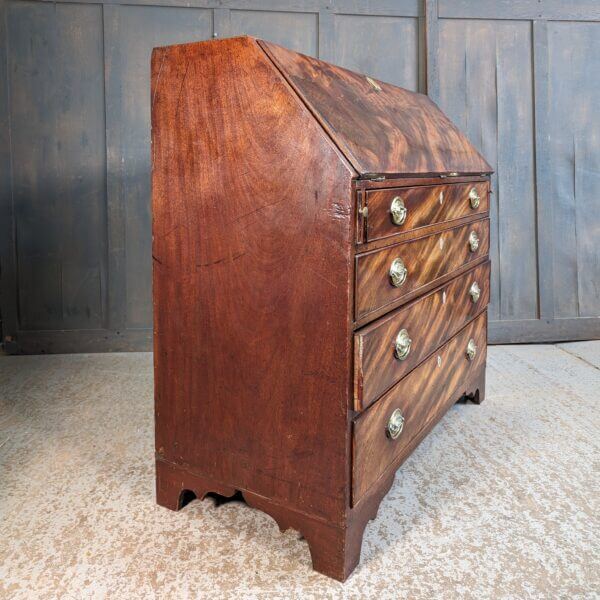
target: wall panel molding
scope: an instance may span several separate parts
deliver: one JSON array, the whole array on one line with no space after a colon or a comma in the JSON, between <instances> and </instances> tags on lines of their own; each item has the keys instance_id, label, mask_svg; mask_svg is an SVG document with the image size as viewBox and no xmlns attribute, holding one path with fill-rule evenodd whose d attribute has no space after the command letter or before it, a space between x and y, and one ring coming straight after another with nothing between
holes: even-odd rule
<instances>
[{"instance_id":1,"label":"wall panel molding","mask_svg":"<svg viewBox=\"0 0 600 600\"><path fill-rule=\"evenodd\" d=\"M546 343L562 341L579 341L595 339L600 339L600 317L590 318L542 319L499 321L489 322L489 344L522 343Z\"/></svg>"},{"instance_id":2,"label":"wall panel molding","mask_svg":"<svg viewBox=\"0 0 600 600\"><path fill-rule=\"evenodd\" d=\"M6 0L0 0L0 40L5 40L5 43L0 43L0 332L5 340L7 336L10 341L18 328L18 293L16 263L15 224L14 217L12 187L12 159L10 149L10 117L9 96L7 27Z\"/></svg>"},{"instance_id":3,"label":"wall panel molding","mask_svg":"<svg viewBox=\"0 0 600 600\"><path fill-rule=\"evenodd\" d=\"M492 0L440 0L439 13L440 18L478 19L497 20L527 20L600 21L600 4L595 0L510 0L506 1Z\"/></svg>"},{"instance_id":4,"label":"wall panel molding","mask_svg":"<svg viewBox=\"0 0 600 600\"><path fill-rule=\"evenodd\" d=\"M536 158L537 226L537 252L539 283L539 315L541 319L554 319L554 289L553 232L553 199L549 185L550 163L549 147L547 143L549 111L549 75L547 22L536 20L532 23L533 31L534 96L535 100L535 126L534 130Z\"/></svg>"}]
</instances>

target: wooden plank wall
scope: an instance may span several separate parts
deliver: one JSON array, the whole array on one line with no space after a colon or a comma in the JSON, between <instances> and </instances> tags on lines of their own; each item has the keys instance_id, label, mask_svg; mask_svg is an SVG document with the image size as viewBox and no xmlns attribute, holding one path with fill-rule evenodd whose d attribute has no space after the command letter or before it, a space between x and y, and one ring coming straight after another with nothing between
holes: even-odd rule
<instances>
[{"instance_id":1,"label":"wooden plank wall","mask_svg":"<svg viewBox=\"0 0 600 600\"><path fill-rule=\"evenodd\" d=\"M440 0L431 4L437 16L438 51L429 57L439 75L434 99L465 131L497 171L493 178L491 256L493 263L490 315L490 338L497 342L524 342L600 338L600 136L600 116L594 108L600 106L600 3L589 1L558 2L547 0L497 2L493 0Z\"/></svg>"},{"instance_id":2,"label":"wooden plank wall","mask_svg":"<svg viewBox=\"0 0 600 600\"><path fill-rule=\"evenodd\" d=\"M151 337L151 260L149 162L149 56L153 46L249 33L431 96L470 137L495 168L492 203L492 242L493 278L490 331L492 343L600 338L600 78L600 5L593 0L504 0L329 0L130 0L90 1L0 0L0 306L6 350L14 352L48 352L150 349Z\"/></svg>"}]
</instances>

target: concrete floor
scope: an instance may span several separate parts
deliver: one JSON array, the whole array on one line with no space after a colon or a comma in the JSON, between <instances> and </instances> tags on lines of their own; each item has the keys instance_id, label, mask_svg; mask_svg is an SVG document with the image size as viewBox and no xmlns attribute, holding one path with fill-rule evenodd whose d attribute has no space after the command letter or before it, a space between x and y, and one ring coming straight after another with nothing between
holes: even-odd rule
<instances>
[{"instance_id":1,"label":"concrete floor","mask_svg":"<svg viewBox=\"0 0 600 600\"><path fill-rule=\"evenodd\" d=\"M380 598L516 598L600 598L598 471L600 376L600 341L559 345L495 347L489 349L488 392L484 405L456 405L401 469L377 519L367 527L360 566L344 585L312 572L307 544L291 531L281 535L271 518L236 501L216 507L213 500L195 501L177 514L154 505L153 481L152 355L134 354L0 357L0 598L166 598Z\"/></svg>"}]
</instances>

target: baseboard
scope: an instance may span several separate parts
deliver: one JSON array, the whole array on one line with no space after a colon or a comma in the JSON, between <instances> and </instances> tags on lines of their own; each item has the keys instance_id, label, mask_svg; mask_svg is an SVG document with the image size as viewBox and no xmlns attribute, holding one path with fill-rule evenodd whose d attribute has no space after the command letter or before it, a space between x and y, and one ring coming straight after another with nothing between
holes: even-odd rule
<instances>
[{"instance_id":1,"label":"baseboard","mask_svg":"<svg viewBox=\"0 0 600 600\"><path fill-rule=\"evenodd\" d=\"M152 351L152 329L132 329L120 331L100 330L63 330L41 331L20 331L4 342L4 349L7 354L37 354L86 353L148 351Z\"/></svg>"},{"instance_id":2,"label":"baseboard","mask_svg":"<svg viewBox=\"0 0 600 600\"><path fill-rule=\"evenodd\" d=\"M4 351L8 354L40 354L148 351L152 351L152 328L117 331L103 330L61 330L39 331L21 331L4 342ZM489 321L488 340L490 344L533 343L543 343L600 339L600 317L545 320L541 319L502 321Z\"/></svg>"},{"instance_id":3,"label":"baseboard","mask_svg":"<svg viewBox=\"0 0 600 600\"><path fill-rule=\"evenodd\" d=\"M490 321L488 327L488 344L535 343L543 343L600 339L600 317L582 317L576 318L556 319L552 320L540 319L504 321Z\"/></svg>"}]
</instances>

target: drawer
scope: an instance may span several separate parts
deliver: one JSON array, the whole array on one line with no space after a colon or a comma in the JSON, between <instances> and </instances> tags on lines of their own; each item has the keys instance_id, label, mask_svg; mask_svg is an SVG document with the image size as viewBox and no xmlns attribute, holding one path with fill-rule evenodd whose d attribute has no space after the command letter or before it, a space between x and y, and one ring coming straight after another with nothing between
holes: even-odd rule
<instances>
[{"instance_id":1,"label":"drawer","mask_svg":"<svg viewBox=\"0 0 600 600\"><path fill-rule=\"evenodd\" d=\"M447 410L457 400L459 395L485 365L487 316L486 311L469 324L395 386L382 398L359 416L353 424L352 498L355 506L380 477L393 471L405 460L421 437ZM388 431L391 416L398 409L405 421L401 432L395 440L391 438ZM467 355L467 348L470 340L474 341L477 351L471 360Z\"/></svg>"},{"instance_id":2,"label":"drawer","mask_svg":"<svg viewBox=\"0 0 600 600\"><path fill-rule=\"evenodd\" d=\"M485 308L489 301L489 286L490 266L488 262L478 266L441 287L380 319L355 333L354 340L355 362L355 379L354 402L355 411L365 409L459 330Z\"/></svg>"},{"instance_id":3,"label":"drawer","mask_svg":"<svg viewBox=\"0 0 600 600\"><path fill-rule=\"evenodd\" d=\"M432 288L443 277L450 274L471 262L479 260L487 255L489 250L489 219L484 219L472 223L360 255L356 256L356 273L355 318L358 320L381 308L399 304L410 299L427 287ZM476 239L477 243L471 243Z\"/></svg>"},{"instance_id":4,"label":"drawer","mask_svg":"<svg viewBox=\"0 0 600 600\"><path fill-rule=\"evenodd\" d=\"M478 182L467 184L454 184L397 188L367 191L366 198L367 215L366 220L366 240L372 241L388 237L429 225L445 223L468 216L487 213L489 208L488 182Z\"/></svg>"}]
</instances>

